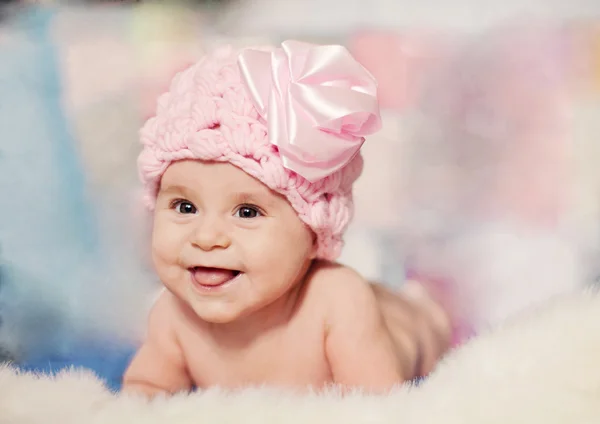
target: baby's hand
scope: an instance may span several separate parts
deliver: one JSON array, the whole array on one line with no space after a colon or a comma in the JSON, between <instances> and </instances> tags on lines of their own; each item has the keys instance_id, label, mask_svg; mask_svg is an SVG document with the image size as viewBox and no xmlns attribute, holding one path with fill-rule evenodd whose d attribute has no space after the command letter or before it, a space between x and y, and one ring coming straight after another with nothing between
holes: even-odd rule
<instances>
[{"instance_id":1,"label":"baby's hand","mask_svg":"<svg viewBox=\"0 0 600 424\"><path fill-rule=\"evenodd\" d=\"M373 289L390 335L395 345L398 357L404 371L402 374L409 379L427 375L434 369L438 361L450 346L451 338L451 324L447 313L419 283L410 281L405 283L405 287L399 291L393 291L380 284L373 284Z\"/></svg>"},{"instance_id":2,"label":"baby's hand","mask_svg":"<svg viewBox=\"0 0 600 424\"><path fill-rule=\"evenodd\" d=\"M129 394L137 395L141 395L149 398L153 398L157 396L164 395L169 395L169 393L166 389L152 385L153 384L138 382L132 382L124 380L122 387L122 393Z\"/></svg>"}]
</instances>

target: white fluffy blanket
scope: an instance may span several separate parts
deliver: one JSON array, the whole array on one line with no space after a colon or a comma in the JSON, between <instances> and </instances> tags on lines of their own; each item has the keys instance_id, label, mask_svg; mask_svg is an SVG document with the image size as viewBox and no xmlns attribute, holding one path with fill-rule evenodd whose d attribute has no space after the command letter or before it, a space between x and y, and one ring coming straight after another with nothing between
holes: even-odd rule
<instances>
[{"instance_id":1,"label":"white fluffy blanket","mask_svg":"<svg viewBox=\"0 0 600 424\"><path fill-rule=\"evenodd\" d=\"M156 423L185 424L189 423L232 424L313 424L456 423L467 424L508 423L563 424L600 423L600 294L584 292L559 298L490 333L480 336L449 355L427 382L418 387L403 387L386 397L373 397L357 394L341 398L334 393L305 396L296 396L274 391L254 389L229 394L216 390L148 402L141 399L115 395L106 390L92 374L74 371L51 378L16 373L8 368L0 369L0 423L23 424L33 423L62 424L75 423L150 424Z\"/></svg>"}]
</instances>

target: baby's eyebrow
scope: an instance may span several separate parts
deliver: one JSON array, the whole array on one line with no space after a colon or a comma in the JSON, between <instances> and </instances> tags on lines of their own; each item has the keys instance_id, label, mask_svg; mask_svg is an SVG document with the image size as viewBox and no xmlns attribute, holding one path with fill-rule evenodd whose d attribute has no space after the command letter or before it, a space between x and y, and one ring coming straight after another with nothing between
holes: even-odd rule
<instances>
[{"instance_id":1,"label":"baby's eyebrow","mask_svg":"<svg viewBox=\"0 0 600 424\"><path fill-rule=\"evenodd\" d=\"M186 195L190 194L190 190L186 187L181 185L173 184L174 185L168 184L164 185L161 185L159 192L159 193L166 194L173 194L177 193L181 194Z\"/></svg>"},{"instance_id":2,"label":"baby's eyebrow","mask_svg":"<svg viewBox=\"0 0 600 424\"><path fill-rule=\"evenodd\" d=\"M233 193L233 199L238 203L258 203L266 206L270 206L274 205L275 196L265 191L240 191Z\"/></svg>"}]
</instances>

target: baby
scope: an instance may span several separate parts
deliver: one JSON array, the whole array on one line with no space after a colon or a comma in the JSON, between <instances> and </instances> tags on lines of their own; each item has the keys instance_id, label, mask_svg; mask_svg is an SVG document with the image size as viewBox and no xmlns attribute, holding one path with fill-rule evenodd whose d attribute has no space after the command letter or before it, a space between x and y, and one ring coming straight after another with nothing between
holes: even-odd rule
<instances>
[{"instance_id":1,"label":"baby","mask_svg":"<svg viewBox=\"0 0 600 424\"><path fill-rule=\"evenodd\" d=\"M278 48L217 51L175 77L169 92L159 99L157 113L141 130L143 148L138 164L154 215L152 253L155 270L166 288L151 311L147 337L124 376L124 389L152 395L216 386L231 388L260 385L318 389L331 385L377 392L385 391L417 373L416 351L421 347L417 341L410 360L402 349L402 341L418 339L415 332L389 329L395 322L388 301L394 296L375 289L356 272L334 262L342 248L342 236L353 214L352 185L362 171L361 144L381 126L375 80L342 46L319 46L288 40Z\"/></svg>"}]
</instances>

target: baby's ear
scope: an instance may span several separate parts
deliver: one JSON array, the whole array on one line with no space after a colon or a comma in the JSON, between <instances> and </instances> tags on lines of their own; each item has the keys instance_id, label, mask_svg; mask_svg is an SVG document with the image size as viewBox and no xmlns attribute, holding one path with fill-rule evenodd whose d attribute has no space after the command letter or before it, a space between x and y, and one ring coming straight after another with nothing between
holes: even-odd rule
<instances>
[{"instance_id":1,"label":"baby's ear","mask_svg":"<svg viewBox=\"0 0 600 424\"><path fill-rule=\"evenodd\" d=\"M311 250L309 256L310 259L313 260L316 258L318 250L318 240L317 236L313 231L312 234L312 245Z\"/></svg>"}]
</instances>

